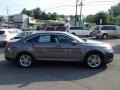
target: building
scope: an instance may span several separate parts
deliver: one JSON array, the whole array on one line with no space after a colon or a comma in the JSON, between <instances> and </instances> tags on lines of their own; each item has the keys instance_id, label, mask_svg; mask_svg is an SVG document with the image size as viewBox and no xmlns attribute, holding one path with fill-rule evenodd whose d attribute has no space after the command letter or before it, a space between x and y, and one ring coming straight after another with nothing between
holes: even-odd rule
<instances>
[{"instance_id":1,"label":"building","mask_svg":"<svg viewBox=\"0 0 120 90\"><path fill-rule=\"evenodd\" d=\"M14 26L15 28L24 29L31 29L35 28L36 19L35 21L35 19L24 14L17 14L12 16L15 18L13 18Z\"/></svg>"}]
</instances>

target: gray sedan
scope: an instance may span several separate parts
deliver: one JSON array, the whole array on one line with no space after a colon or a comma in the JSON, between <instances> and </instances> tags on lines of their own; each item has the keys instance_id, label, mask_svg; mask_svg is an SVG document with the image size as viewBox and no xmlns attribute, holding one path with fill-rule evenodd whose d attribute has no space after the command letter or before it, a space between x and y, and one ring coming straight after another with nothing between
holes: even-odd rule
<instances>
[{"instance_id":1,"label":"gray sedan","mask_svg":"<svg viewBox=\"0 0 120 90\"><path fill-rule=\"evenodd\" d=\"M91 68L97 68L110 62L113 61L113 55L114 55L112 47L109 44L101 42L91 40L87 40L83 39L83 40L76 36L66 32L62 32L48 31L44 31L37 33L21 39L20 40L14 39L16 40L11 40L6 46L5 52L5 56L6 60L8 60L15 61L18 65L26 68L31 66L33 65L35 61L44 60L68 61L80 61L84 63L87 66Z\"/></svg>"}]
</instances>

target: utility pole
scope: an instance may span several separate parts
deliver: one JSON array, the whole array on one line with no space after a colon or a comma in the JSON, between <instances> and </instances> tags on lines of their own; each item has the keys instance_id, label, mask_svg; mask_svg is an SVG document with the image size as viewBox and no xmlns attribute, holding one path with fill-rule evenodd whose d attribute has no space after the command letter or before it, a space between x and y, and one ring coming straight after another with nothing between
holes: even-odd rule
<instances>
[{"instance_id":1,"label":"utility pole","mask_svg":"<svg viewBox=\"0 0 120 90\"><path fill-rule=\"evenodd\" d=\"M79 25L81 25L82 17L82 10L83 4L83 0L81 0L79 5L80 7L80 18Z\"/></svg>"},{"instance_id":2,"label":"utility pole","mask_svg":"<svg viewBox=\"0 0 120 90\"><path fill-rule=\"evenodd\" d=\"M9 28L9 9L8 8L10 7L6 6L6 12L8 20L8 23L7 28Z\"/></svg>"},{"instance_id":3,"label":"utility pole","mask_svg":"<svg viewBox=\"0 0 120 90\"><path fill-rule=\"evenodd\" d=\"M77 18L78 6L78 0L76 0L76 8L75 19L75 27L77 23Z\"/></svg>"}]
</instances>

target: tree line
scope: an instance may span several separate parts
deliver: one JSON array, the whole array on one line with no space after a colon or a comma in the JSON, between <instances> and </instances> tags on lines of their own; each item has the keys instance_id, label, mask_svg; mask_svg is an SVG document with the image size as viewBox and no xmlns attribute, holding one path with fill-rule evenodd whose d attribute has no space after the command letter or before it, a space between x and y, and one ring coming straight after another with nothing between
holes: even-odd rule
<instances>
[{"instance_id":1,"label":"tree line","mask_svg":"<svg viewBox=\"0 0 120 90\"><path fill-rule=\"evenodd\" d=\"M94 23L98 25L100 24L100 19L102 19L102 24L116 24L116 22L118 18L119 16L120 18L120 3L119 3L116 5L111 7L108 11L109 12L102 12L104 11L99 12L94 15L88 15L86 18L86 22L90 23Z\"/></svg>"},{"instance_id":2,"label":"tree line","mask_svg":"<svg viewBox=\"0 0 120 90\"><path fill-rule=\"evenodd\" d=\"M24 8L21 13L24 14L25 14L36 19L41 20L56 20L60 17L59 16L56 12L52 13L48 12L50 13L45 13L44 11L42 12L40 8L36 8L32 10L27 10Z\"/></svg>"}]
</instances>

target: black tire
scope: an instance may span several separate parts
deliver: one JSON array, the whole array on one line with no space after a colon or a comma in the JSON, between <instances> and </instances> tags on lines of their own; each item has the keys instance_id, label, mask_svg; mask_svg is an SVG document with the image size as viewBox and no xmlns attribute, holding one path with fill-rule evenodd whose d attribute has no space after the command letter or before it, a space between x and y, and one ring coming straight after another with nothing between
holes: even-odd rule
<instances>
[{"instance_id":1,"label":"black tire","mask_svg":"<svg viewBox=\"0 0 120 90\"><path fill-rule=\"evenodd\" d=\"M85 64L88 68L94 69L94 68L98 68L100 67L106 63L104 63L104 59L103 56L100 54L99 53L96 53L97 52L90 53L86 56L86 58L85 58ZM94 57L96 57L98 60L94 60ZM93 57L93 56L95 56ZM93 58L92 57L93 57ZM93 59L93 60L92 60ZM95 65L96 64L96 65Z\"/></svg>"},{"instance_id":2,"label":"black tire","mask_svg":"<svg viewBox=\"0 0 120 90\"><path fill-rule=\"evenodd\" d=\"M74 33L70 33L76 36L76 33L72 32Z\"/></svg>"},{"instance_id":3,"label":"black tire","mask_svg":"<svg viewBox=\"0 0 120 90\"><path fill-rule=\"evenodd\" d=\"M23 67L23 68L28 68L28 67L31 67L34 64L34 59L33 58L32 55L29 54L28 53L22 53L18 55L18 57L16 58L16 61L18 66ZM26 58L26 61L25 61L25 58ZM27 60L27 59L29 59ZM24 59L23 58L24 58ZM23 59L23 60L22 59Z\"/></svg>"},{"instance_id":4,"label":"black tire","mask_svg":"<svg viewBox=\"0 0 120 90\"><path fill-rule=\"evenodd\" d=\"M93 37L92 32L90 33L90 37Z\"/></svg>"},{"instance_id":5,"label":"black tire","mask_svg":"<svg viewBox=\"0 0 120 90\"><path fill-rule=\"evenodd\" d=\"M96 39L99 39L101 37L97 36L96 35Z\"/></svg>"},{"instance_id":6,"label":"black tire","mask_svg":"<svg viewBox=\"0 0 120 90\"><path fill-rule=\"evenodd\" d=\"M108 34L103 34L102 37L103 39L107 39L108 38Z\"/></svg>"}]
</instances>

